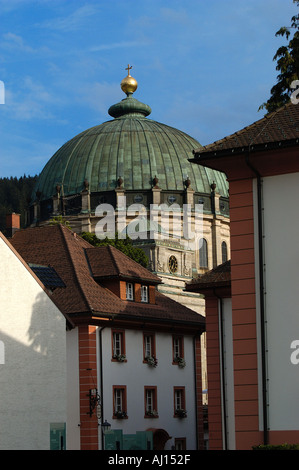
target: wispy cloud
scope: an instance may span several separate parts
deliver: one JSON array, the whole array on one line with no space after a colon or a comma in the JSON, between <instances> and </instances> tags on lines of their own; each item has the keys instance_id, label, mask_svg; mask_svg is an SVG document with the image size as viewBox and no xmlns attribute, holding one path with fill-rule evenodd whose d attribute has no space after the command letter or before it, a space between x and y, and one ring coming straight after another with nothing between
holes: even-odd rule
<instances>
[{"instance_id":1,"label":"wispy cloud","mask_svg":"<svg viewBox=\"0 0 299 470\"><path fill-rule=\"evenodd\" d=\"M16 34L11 32L3 33L2 40L0 43L0 47L2 50L11 51L18 51L24 53L33 54L42 52L44 53L48 51L47 47L43 46L44 47L33 47L25 42L22 36Z\"/></svg>"},{"instance_id":2,"label":"wispy cloud","mask_svg":"<svg viewBox=\"0 0 299 470\"><path fill-rule=\"evenodd\" d=\"M149 42L131 41L122 41L122 42L107 44L103 44L91 47L89 50L92 52L96 52L101 51L114 49L123 48L143 47L144 46L149 45Z\"/></svg>"},{"instance_id":3,"label":"wispy cloud","mask_svg":"<svg viewBox=\"0 0 299 470\"><path fill-rule=\"evenodd\" d=\"M91 17L98 13L98 7L95 5L89 5L87 4L77 9L67 16L63 17L57 17L50 20L45 21L41 23L37 24L37 26L50 29L57 30L65 32L72 32L80 28L84 24L85 20L87 20Z\"/></svg>"},{"instance_id":4,"label":"wispy cloud","mask_svg":"<svg viewBox=\"0 0 299 470\"><path fill-rule=\"evenodd\" d=\"M18 85L15 91L8 87L6 89L6 105L4 108L4 112L8 114L12 118L23 121L28 121L34 119L53 119L53 114L49 111L50 107L49 104L53 104L55 101L55 97L42 85L36 82L29 76L23 78L21 84Z\"/></svg>"},{"instance_id":5,"label":"wispy cloud","mask_svg":"<svg viewBox=\"0 0 299 470\"><path fill-rule=\"evenodd\" d=\"M24 5L24 0L0 0L0 5L1 13L9 12L20 7L20 6Z\"/></svg>"},{"instance_id":6,"label":"wispy cloud","mask_svg":"<svg viewBox=\"0 0 299 470\"><path fill-rule=\"evenodd\" d=\"M192 20L192 16L190 17L185 9L181 9L165 8L161 8L160 12L161 14L161 18L169 22L170 23L175 23L190 27L191 22Z\"/></svg>"},{"instance_id":7,"label":"wispy cloud","mask_svg":"<svg viewBox=\"0 0 299 470\"><path fill-rule=\"evenodd\" d=\"M34 52L34 49L30 46L26 44L22 37L13 33L9 32L4 34L3 35L3 40L1 43L1 47L7 49L18 49L24 52L30 52L30 53Z\"/></svg>"}]
</instances>

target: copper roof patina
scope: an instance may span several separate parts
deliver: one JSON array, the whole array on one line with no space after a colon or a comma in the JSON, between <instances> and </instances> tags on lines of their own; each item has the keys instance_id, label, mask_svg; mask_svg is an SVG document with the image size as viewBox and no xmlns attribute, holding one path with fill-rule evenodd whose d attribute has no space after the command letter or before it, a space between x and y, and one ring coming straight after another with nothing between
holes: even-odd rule
<instances>
[{"instance_id":1,"label":"copper roof patina","mask_svg":"<svg viewBox=\"0 0 299 470\"><path fill-rule=\"evenodd\" d=\"M189 159L192 155L192 151L200 147L199 142L185 133L177 129L147 118L151 112L151 108L135 99L132 95L134 88L127 89L122 84L122 89L128 95L124 99L109 108L109 113L114 119L105 122L89 129L77 135L64 144L52 157L45 166L40 175L33 194L39 193L42 201L52 197L56 192L56 186L61 185L64 196L78 194L84 189L84 181L88 181L90 193L110 191L116 189L119 176L123 181L124 190L150 190L153 186L153 178L157 177L159 181L159 187L165 191L180 191L185 189L185 181L189 177L192 189L196 192L210 194L210 186L214 181L217 186L217 190L223 197L228 197L228 184L224 174L208 168L190 164Z\"/></svg>"}]
</instances>

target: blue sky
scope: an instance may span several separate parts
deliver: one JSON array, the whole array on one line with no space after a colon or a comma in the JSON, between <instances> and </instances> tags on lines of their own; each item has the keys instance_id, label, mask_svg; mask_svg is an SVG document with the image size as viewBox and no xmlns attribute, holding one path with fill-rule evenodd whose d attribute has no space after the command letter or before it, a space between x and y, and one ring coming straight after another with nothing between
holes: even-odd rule
<instances>
[{"instance_id":1,"label":"blue sky","mask_svg":"<svg viewBox=\"0 0 299 470\"><path fill-rule=\"evenodd\" d=\"M0 0L0 79L5 85L5 103L0 105L0 177L6 177L38 174L56 150L68 140L83 130L111 119L107 112L108 108L125 97L120 88L120 83L127 73L125 69L128 63L133 66L131 73L139 83L134 97L152 107L150 118L184 131L204 145L226 136L263 117L264 112L258 112L258 107L269 97L271 87L275 84L277 73L273 57L278 47L287 42L280 37L275 38L275 32L282 26L288 26L297 9L291 0L93 0L89 1L69 0Z\"/></svg>"}]
</instances>

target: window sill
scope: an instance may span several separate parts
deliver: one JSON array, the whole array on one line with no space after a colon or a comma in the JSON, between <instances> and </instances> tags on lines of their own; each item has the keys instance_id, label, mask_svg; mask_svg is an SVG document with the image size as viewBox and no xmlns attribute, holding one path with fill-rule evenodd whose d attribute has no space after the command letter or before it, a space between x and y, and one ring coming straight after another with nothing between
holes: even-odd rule
<instances>
[{"instance_id":1,"label":"window sill","mask_svg":"<svg viewBox=\"0 0 299 470\"><path fill-rule=\"evenodd\" d=\"M126 413L127 412L122 412L124 413L120 413L119 415L114 414L112 418L118 420L128 419L128 417Z\"/></svg>"},{"instance_id":2,"label":"window sill","mask_svg":"<svg viewBox=\"0 0 299 470\"><path fill-rule=\"evenodd\" d=\"M111 360L111 362L120 363L126 363L127 361L127 359L126 358L122 358L112 357Z\"/></svg>"}]
</instances>

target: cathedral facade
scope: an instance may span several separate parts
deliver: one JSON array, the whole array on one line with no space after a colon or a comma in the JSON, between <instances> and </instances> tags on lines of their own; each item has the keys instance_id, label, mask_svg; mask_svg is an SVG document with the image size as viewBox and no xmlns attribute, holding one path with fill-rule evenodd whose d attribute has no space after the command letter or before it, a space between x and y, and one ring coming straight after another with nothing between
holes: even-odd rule
<instances>
[{"instance_id":1,"label":"cathedral facade","mask_svg":"<svg viewBox=\"0 0 299 470\"><path fill-rule=\"evenodd\" d=\"M28 226L46 224L57 215L68 221L73 231L79 234L83 232L102 233L111 236L111 230L119 236L129 235L133 240L134 244L144 250L149 260L148 269L157 274L163 281L159 289L168 296L204 315L204 300L198 295L185 291L185 283L222 263L228 259L230 250L229 227L228 184L224 174L189 162L193 150L200 148L200 143L182 131L148 118L152 108L133 97L138 84L131 74L128 66L128 76L121 81L121 88L127 97L109 108L108 112L112 119L83 132L64 144L52 157L41 172L32 196L27 218ZM113 229L109 221L115 224Z\"/></svg>"}]
</instances>

